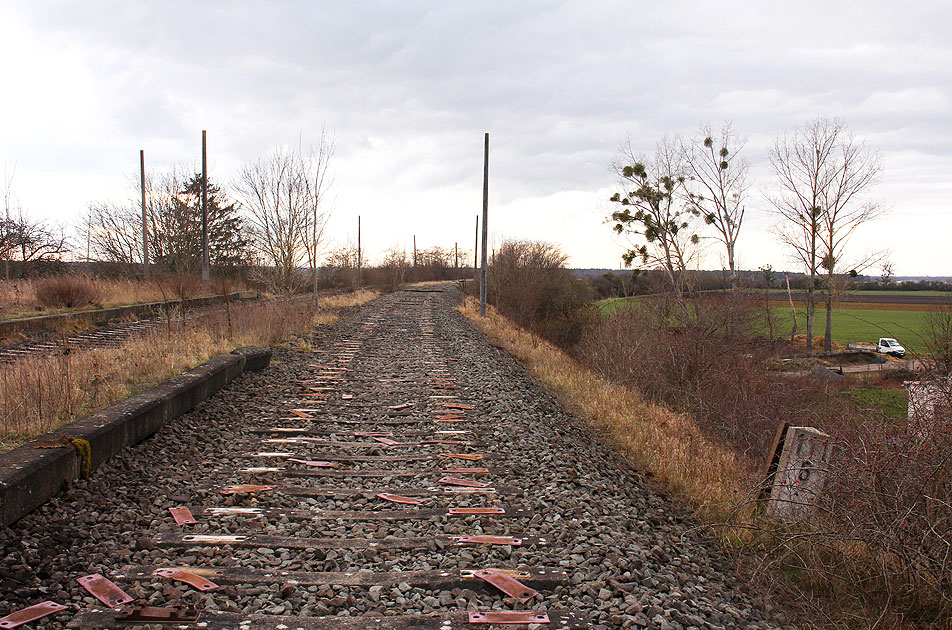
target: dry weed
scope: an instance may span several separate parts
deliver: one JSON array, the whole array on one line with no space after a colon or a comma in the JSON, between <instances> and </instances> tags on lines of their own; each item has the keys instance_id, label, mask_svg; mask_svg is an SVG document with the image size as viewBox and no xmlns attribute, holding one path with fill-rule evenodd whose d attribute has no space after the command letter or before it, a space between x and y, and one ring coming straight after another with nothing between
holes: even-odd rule
<instances>
[{"instance_id":1,"label":"dry weed","mask_svg":"<svg viewBox=\"0 0 952 630\"><path fill-rule=\"evenodd\" d=\"M478 317L478 303L468 297L460 310L475 326L494 342L525 364L532 374L555 392L563 404L605 435L638 468L653 475L675 492L693 504L701 515L711 519L723 519L725 510L738 502L745 472L734 454L728 449L705 437L691 417L647 402L632 390L609 382L585 368L555 346L516 326L490 308L485 319Z\"/></svg>"},{"instance_id":2,"label":"dry weed","mask_svg":"<svg viewBox=\"0 0 952 630\"><path fill-rule=\"evenodd\" d=\"M361 289L357 291L328 297L321 298L317 301L320 308L332 308L355 307L366 303L378 297L379 293L376 291L365 289Z\"/></svg>"},{"instance_id":3,"label":"dry weed","mask_svg":"<svg viewBox=\"0 0 952 630\"><path fill-rule=\"evenodd\" d=\"M12 364L0 366L0 451L8 450L32 438L125 398L184 371L214 356L244 345L267 346L288 341L316 325L325 325L337 321L337 315L320 311L315 312L311 301L298 301L233 304L229 313L222 309L192 319L183 333L180 324L158 329L146 336L131 339L118 348L71 349L58 355L27 358ZM360 304L376 296L371 292L363 292Z\"/></svg>"}]
</instances>

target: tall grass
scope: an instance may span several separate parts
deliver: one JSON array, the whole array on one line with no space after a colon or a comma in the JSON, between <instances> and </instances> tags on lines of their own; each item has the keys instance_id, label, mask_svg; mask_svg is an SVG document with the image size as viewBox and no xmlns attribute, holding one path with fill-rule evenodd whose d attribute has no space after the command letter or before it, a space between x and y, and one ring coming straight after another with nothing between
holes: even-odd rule
<instances>
[{"instance_id":1,"label":"tall grass","mask_svg":"<svg viewBox=\"0 0 952 630\"><path fill-rule=\"evenodd\" d=\"M63 279L82 278L87 294L92 297L78 306L106 308L117 306L160 301L167 299L217 294L217 289L203 286L199 278L188 276L159 276L150 281L137 279L101 278L99 277L66 275L35 279L0 280L0 319L23 317L53 312L63 307L51 306L42 298L44 289L48 289L49 285ZM233 291L248 288L242 283L229 280L229 290Z\"/></svg>"},{"instance_id":2,"label":"tall grass","mask_svg":"<svg viewBox=\"0 0 952 630\"><path fill-rule=\"evenodd\" d=\"M755 307L725 296L704 303L687 326L671 326L670 305L663 300L643 300L629 313L594 321L566 353L495 314L482 321L469 301L462 311L492 340L526 364L530 371L559 395L565 405L600 430L641 469L652 473L671 490L691 503L742 555L757 583L778 593L783 599L805 611L805 626L828 628L952 628L952 385L946 376L938 380L942 402L933 416L910 419L873 411L844 392L846 384L778 373L771 343L756 335ZM796 426L812 426L830 435L833 457L814 511L794 523L765 517L762 468L778 424L785 421Z\"/></svg>"},{"instance_id":3,"label":"tall grass","mask_svg":"<svg viewBox=\"0 0 952 630\"><path fill-rule=\"evenodd\" d=\"M558 395L562 403L596 428L639 468L652 475L690 501L706 518L719 519L740 500L745 468L735 453L706 437L690 415L674 412L662 406L648 402L634 390L612 382L587 369L554 345L517 326L490 307L486 319L478 317L478 301L467 297L460 311L493 342L525 364L531 372Z\"/></svg>"},{"instance_id":4,"label":"tall grass","mask_svg":"<svg viewBox=\"0 0 952 630\"><path fill-rule=\"evenodd\" d=\"M15 363L0 366L0 449L7 450L36 436L123 399L135 393L184 371L216 355L244 345L272 345L302 334L315 325L334 323L338 316L325 310L315 310L309 300L291 300L266 303L245 303L232 305L228 310L220 309L192 320L182 332L181 322L159 328L144 336L130 339L117 348L79 349L64 348L59 355L21 359ZM356 299L351 298L350 304L355 305L376 297L372 292L365 292Z\"/></svg>"}]
</instances>

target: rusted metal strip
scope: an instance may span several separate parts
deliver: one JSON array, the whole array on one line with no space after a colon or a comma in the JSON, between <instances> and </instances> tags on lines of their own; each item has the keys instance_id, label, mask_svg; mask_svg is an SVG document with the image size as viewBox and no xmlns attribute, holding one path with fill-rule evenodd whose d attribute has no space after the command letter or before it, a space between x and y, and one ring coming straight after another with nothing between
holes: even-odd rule
<instances>
[{"instance_id":1,"label":"rusted metal strip","mask_svg":"<svg viewBox=\"0 0 952 630\"><path fill-rule=\"evenodd\" d=\"M218 585L212 582L198 574L190 571L178 568L161 568L154 571L154 574L187 584L200 591L207 591L217 589ZM483 577L478 575L476 577Z\"/></svg>"},{"instance_id":2,"label":"rusted metal strip","mask_svg":"<svg viewBox=\"0 0 952 630\"><path fill-rule=\"evenodd\" d=\"M0 628L5 629L15 628L30 622L35 621L44 617L67 609L67 607L51 601L47 601L16 611L0 619Z\"/></svg>"},{"instance_id":3,"label":"rusted metal strip","mask_svg":"<svg viewBox=\"0 0 952 630\"><path fill-rule=\"evenodd\" d=\"M339 463L320 460L306 460L294 458L287 458L289 462L299 463L309 467L328 468L339 468Z\"/></svg>"},{"instance_id":4,"label":"rusted metal strip","mask_svg":"<svg viewBox=\"0 0 952 630\"><path fill-rule=\"evenodd\" d=\"M187 507L177 507L173 508L168 508L173 518L178 525L195 524L196 522L191 513Z\"/></svg>"},{"instance_id":5,"label":"rusted metal strip","mask_svg":"<svg viewBox=\"0 0 952 630\"><path fill-rule=\"evenodd\" d=\"M248 494L258 492L264 492L274 490L273 486L244 484L236 485L226 487L221 489L220 493L224 495L243 494Z\"/></svg>"},{"instance_id":6,"label":"rusted metal strip","mask_svg":"<svg viewBox=\"0 0 952 630\"><path fill-rule=\"evenodd\" d=\"M206 610L201 613L201 630L233 630L237 628L252 628L260 630L366 630L371 627L375 630L472 630L468 612L458 612L424 615L396 615L370 618L365 616L348 617L340 616L313 617L299 616L240 614ZM74 630L126 630L129 623L118 621L116 611L92 611L79 614L67 626ZM592 628L589 613L571 610L549 611L545 613L548 619L547 627L556 630L581 630Z\"/></svg>"},{"instance_id":7,"label":"rusted metal strip","mask_svg":"<svg viewBox=\"0 0 952 630\"><path fill-rule=\"evenodd\" d=\"M372 438L375 441L388 446L409 446L412 444L397 441L390 438L384 437L378 437L376 436Z\"/></svg>"},{"instance_id":8,"label":"rusted metal strip","mask_svg":"<svg viewBox=\"0 0 952 630\"><path fill-rule=\"evenodd\" d=\"M153 539L156 545L164 547L191 548L203 546L227 546L241 548L301 549L312 548L357 549L429 549L431 544L441 543L445 545L466 544L495 544L487 542L479 542L479 536L468 537L476 540L471 542L461 541L459 536L434 536L419 538L391 538L371 539L363 538L355 539L284 537L260 534L234 535L159 533ZM548 545L548 539L536 537L520 538L523 546L540 545Z\"/></svg>"},{"instance_id":9,"label":"rusted metal strip","mask_svg":"<svg viewBox=\"0 0 952 630\"><path fill-rule=\"evenodd\" d=\"M445 408L451 409L466 410L473 410L476 408L472 405L460 403L442 403L441 406Z\"/></svg>"},{"instance_id":10,"label":"rusted metal strip","mask_svg":"<svg viewBox=\"0 0 952 630\"><path fill-rule=\"evenodd\" d=\"M388 406L387 408L393 410L400 410L410 408L416 405L408 402L400 404Z\"/></svg>"},{"instance_id":11,"label":"rusted metal strip","mask_svg":"<svg viewBox=\"0 0 952 630\"><path fill-rule=\"evenodd\" d=\"M263 584L271 582L289 582L303 586L318 585L369 586L378 585L386 587L396 586L403 581L413 586L424 586L429 589L472 588L485 584L476 574L484 569L376 572L362 571L334 572L317 572L264 570L242 567L180 567L185 571L214 581L218 584ZM500 568L493 570L537 588L552 588L569 582L568 574L562 569L531 568L514 569ZM127 566L118 572L113 579L124 581L140 581L150 579L160 567L152 566Z\"/></svg>"},{"instance_id":12,"label":"rusted metal strip","mask_svg":"<svg viewBox=\"0 0 952 630\"><path fill-rule=\"evenodd\" d=\"M550 617L545 611L472 611L468 613L468 620L470 624L550 624Z\"/></svg>"},{"instance_id":13,"label":"rusted metal strip","mask_svg":"<svg viewBox=\"0 0 952 630\"><path fill-rule=\"evenodd\" d=\"M425 498L414 498L387 493L378 493L374 496L395 503L415 505L419 505L429 500Z\"/></svg>"},{"instance_id":14,"label":"rusted metal strip","mask_svg":"<svg viewBox=\"0 0 952 630\"><path fill-rule=\"evenodd\" d=\"M308 419L312 419L314 417L303 410L297 409L290 409L289 412L295 416L302 418Z\"/></svg>"},{"instance_id":15,"label":"rusted metal strip","mask_svg":"<svg viewBox=\"0 0 952 630\"><path fill-rule=\"evenodd\" d=\"M190 607L186 608L156 607L145 606L147 607L135 607L118 612L115 616L116 621L123 624L192 624L197 622L200 616L198 609Z\"/></svg>"},{"instance_id":16,"label":"rusted metal strip","mask_svg":"<svg viewBox=\"0 0 952 630\"><path fill-rule=\"evenodd\" d=\"M132 602L133 598L124 592L117 586L109 580L100 574L93 574L77 578L77 582L87 591L107 606L111 608L124 604Z\"/></svg>"},{"instance_id":17,"label":"rusted metal strip","mask_svg":"<svg viewBox=\"0 0 952 630\"><path fill-rule=\"evenodd\" d=\"M480 467L459 467L455 468L447 468L441 469L441 473L452 474L488 474L491 469Z\"/></svg>"},{"instance_id":18,"label":"rusted metal strip","mask_svg":"<svg viewBox=\"0 0 952 630\"><path fill-rule=\"evenodd\" d=\"M481 515L506 514L507 512L506 508L498 506L492 507L472 507L450 508L447 509L447 514L460 516L463 515Z\"/></svg>"},{"instance_id":19,"label":"rusted metal strip","mask_svg":"<svg viewBox=\"0 0 952 630\"><path fill-rule=\"evenodd\" d=\"M430 477L434 471L425 469L389 470L384 469L362 470L307 469L295 469L279 467L248 467L237 470L238 473L253 474L279 474L284 477L297 478L310 478L314 477L335 478L367 478L390 477ZM460 474L472 471L465 469L456 469ZM485 473L490 471L487 469L477 469ZM453 469L446 469L441 472L452 472Z\"/></svg>"},{"instance_id":20,"label":"rusted metal strip","mask_svg":"<svg viewBox=\"0 0 952 630\"><path fill-rule=\"evenodd\" d=\"M485 569L474 572L475 577L479 578L494 586L507 595L524 604L539 594L538 592L528 587L512 576L500 571L492 569Z\"/></svg>"},{"instance_id":21,"label":"rusted metal strip","mask_svg":"<svg viewBox=\"0 0 952 630\"><path fill-rule=\"evenodd\" d=\"M487 456L483 454L471 454L449 453L439 453L438 457L458 459L468 461L479 461L487 458Z\"/></svg>"},{"instance_id":22,"label":"rusted metal strip","mask_svg":"<svg viewBox=\"0 0 952 630\"><path fill-rule=\"evenodd\" d=\"M507 536L477 535L465 535L457 537L458 543L463 544L496 545L502 545L521 546L524 539Z\"/></svg>"},{"instance_id":23,"label":"rusted metal strip","mask_svg":"<svg viewBox=\"0 0 952 630\"><path fill-rule=\"evenodd\" d=\"M458 486L474 488L485 488L489 487L489 484L477 481L445 476L438 480L439 483Z\"/></svg>"}]
</instances>

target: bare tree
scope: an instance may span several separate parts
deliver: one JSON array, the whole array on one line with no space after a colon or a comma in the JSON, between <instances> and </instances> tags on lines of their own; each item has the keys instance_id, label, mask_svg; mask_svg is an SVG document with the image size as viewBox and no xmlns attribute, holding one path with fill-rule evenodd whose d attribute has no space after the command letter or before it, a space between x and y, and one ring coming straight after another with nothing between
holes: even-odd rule
<instances>
[{"instance_id":1,"label":"bare tree","mask_svg":"<svg viewBox=\"0 0 952 630\"><path fill-rule=\"evenodd\" d=\"M307 261L312 271L312 282L316 273L323 232L329 216L322 206L326 189L330 182L327 176L328 165L333 152L333 143L322 133L321 144L309 151L303 151L300 143L278 148L268 155L242 166L235 184L237 193L250 217L252 244L264 259L274 267L274 283L277 288L290 292L294 290L298 266Z\"/></svg>"},{"instance_id":2,"label":"bare tree","mask_svg":"<svg viewBox=\"0 0 952 630\"><path fill-rule=\"evenodd\" d=\"M826 132L835 136L835 150L828 167L831 173L823 195L822 230L823 228L821 267L827 272L826 285L827 296L824 347L827 352L832 351L832 311L837 292L844 278L855 276L869 266L884 259L886 254L881 251L846 260L845 249L851 238L860 226L883 215L886 209L879 201L867 196L870 189L878 182L882 169L882 157L864 143L858 142L846 130L843 122L833 121Z\"/></svg>"},{"instance_id":3,"label":"bare tree","mask_svg":"<svg viewBox=\"0 0 952 630\"><path fill-rule=\"evenodd\" d=\"M87 221L89 225L89 238L92 252L100 260L128 265L140 265L142 256L141 237L142 224L139 209L130 203L123 204L108 202L94 202L89 204L87 211Z\"/></svg>"},{"instance_id":4,"label":"bare tree","mask_svg":"<svg viewBox=\"0 0 952 630\"><path fill-rule=\"evenodd\" d=\"M307 190L307 210L309 238L305 239L304 245L306 250L311 273L312 289L316 299L318 288L318 258L323 248L324 233L330 213L325 197L333 182L329 169L336 145L334 137L329 136L324 126L317 144L310 146L306 154L301 156L304 180Z\"/></svg>"},{"instance_id":5,"label":"bare tree","mask_svg":"<svg viewBox=\"0 0 952 630\"><path fill-rule=\"evenodd\" d=\"M21 209L17 217L8 222L12 257L17 258L22 265L22 272L26 273L28 265L42 261L59 260L61 256L70 251L63 227L51 225L43 220L30 219Z\"/></svg>"},{"instance_id":6,"label":"bare tree","mask_svg":"<svg viewBox=\"0 0 952 630\"><path fill-rule=\"evenodd\" d=\"M622 149L620 158L612 166L627 188L624 193L615 193L610 200L621 205L623 209L612 213L613 229L620 234L626 234L635 239L630 250L622 255L627 266L638 258L645 266L662 269L684 316L684 325L691 323L684 294L691 292L685 272L696 254L699 238L693 230L695 220L700 213L684 189L686 177L681 153L668 139L662 139L657 145L654 158L651 162L635 156L629 141Z\"/></svg>"},{"instance_id":7,"label":"bare tree","mask_svg":"<svg viewBox=\"0 0 952 630\"><path fill-rule=\"evenodd\" d=\"M15 164L8 177L6 163L4 165L4 205L5 213L2 222L0 222L0 254L3 257L5 270L5 279L9 281L10 275L9 266L13 244L13 224L11 216L12 190L13 179L15 174Z\"/></svg>"},{"instance_id":8,"label":"bare tree","mask_svg":"<svg viewBox=\"0 0 952 630\"><path fill-rule=\"evenodd\" d=\"M697 136L681 144L687 174L688 194L706 223L713 226L717 233L717 239L723 244L731 280L732 291L737 289L736 257L736 245L745 212L745 203L749 188L749 165L740 155L747 141L735 134L730 123L725 121L716 137L709 124L703 126Z\"/></svg>"},{"instance_id":9,"label":"bare tree","mask_svg":"<svg viewBox=\"0 0 952 630\"><path fill-rule=\"evenodd\" d=\"M769 152L770 164L779 184L777 193L766 196L780 219L775 229L779 240L790 249L807 270L807 351L812 349L815 312L816 292L821 283L821 269L825 270L828 297L825 347L831 349L832 306L836 288L836 273L842 266L843 249L858 226L880 215L880 205L862 198L881 173L881 161L878 155L854 140L840 120L820 117L808 123L791 134L779 137Z\"/></svg>"}]
</instances>

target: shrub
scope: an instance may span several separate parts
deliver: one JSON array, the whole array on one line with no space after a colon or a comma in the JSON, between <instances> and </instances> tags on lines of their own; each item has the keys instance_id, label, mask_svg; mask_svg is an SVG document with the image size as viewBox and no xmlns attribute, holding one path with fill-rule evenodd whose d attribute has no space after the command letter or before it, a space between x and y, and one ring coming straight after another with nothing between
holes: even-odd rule
<instances>
[{"instance_id":1,"label":"shrub","mask_svg":"<svg viewBox=\"0 0 952 630\"><path fill-rule=\"evenodd\" d=\"M547 243L520 241L505 241L493 256L489 271L489 283L487 287L487 299L503 314L517 324L544 336L557 344L565 346L576 343L581 336L586 324L594 319L590 288L563 267L568 257L555 246Z\"/></svg>"},{"instance_id":2,"label":"shrub","mask_svg":"<svg viewBox=\"0 0 952 630\"><path fill-rule=\"evenodd\" d=\"M60 275L47 278L40 281L35 288L35 294L38 301L44 306L51 308L74 308L98 302L101 298L101 291L99 285L94 281L85 276L67 275Z\"/></svg>"}]
</instances>

